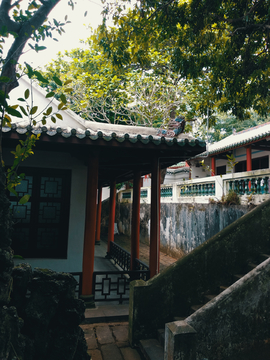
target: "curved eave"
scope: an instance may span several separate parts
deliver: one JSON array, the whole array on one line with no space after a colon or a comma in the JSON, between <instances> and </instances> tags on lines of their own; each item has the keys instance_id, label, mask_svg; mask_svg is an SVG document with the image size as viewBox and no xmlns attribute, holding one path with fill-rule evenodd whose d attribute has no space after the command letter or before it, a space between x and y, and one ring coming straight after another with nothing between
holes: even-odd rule
<instances>
[{"instance_id":1,"label":"curved eave","mask_svg":"<svg viewBox=\"0 0 270 360\"><path fill-rule=\"evenodd\" d=\"M3 128L3 132L8 135L8 133L13 134L17 133L18 136L23 135L30 131L35 135L39 134L44 136L45 135L54 138L55 141L61 137L64 139L73 139L72 142L77 143L82 142L80 143L96 142L99 146L101 139L104 143L108 143L112 142L122 144L138 144L147 145L152 144L156 146L164 145L164 144L170 147L177 144L180 148L186 146L194 147L198 146L202 148L205 147L205 142L200 139L176 138L172 138L149 135L131 135L127 133L122 135L118 135L114 132L110 133L105 133L101 131L93 132L89 130L75 129L71 129L67 130L59 128L53 129L49 129L45 126L36 129L29 126L21 128L16 126L12 126L12 128L6 127Z\"/></svg>"}]
</instances>

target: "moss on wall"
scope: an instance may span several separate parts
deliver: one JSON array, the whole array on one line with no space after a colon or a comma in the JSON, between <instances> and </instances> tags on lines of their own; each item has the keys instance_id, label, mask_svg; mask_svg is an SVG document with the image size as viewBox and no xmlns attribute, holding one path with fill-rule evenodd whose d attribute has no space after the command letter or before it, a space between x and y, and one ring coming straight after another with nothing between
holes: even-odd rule
<instances>
[{"instance_id":1,"label":"moss on wall","mask_svg":"<svg viewBox=\"0 0 270 360\"><path fill-rule=\"evenodd\" d=\"M165 323L173 320L174 316L185 316L189 315L190 306L201 301L203 294L208 291L214 291L222 284L231 283L233 274L241 272L246 265L247 260L254 257L261 252L268 251L270 242L270 200L262 204L239 219L202 244L185 257L179 260L161 273L148 281L144 286L132 284L130 294L132 306L130 313L130 321L131 325L130 334L130 340L135 344L141 339L154 337L158 328L163 328Z\"/></svg>"}]
</instances>

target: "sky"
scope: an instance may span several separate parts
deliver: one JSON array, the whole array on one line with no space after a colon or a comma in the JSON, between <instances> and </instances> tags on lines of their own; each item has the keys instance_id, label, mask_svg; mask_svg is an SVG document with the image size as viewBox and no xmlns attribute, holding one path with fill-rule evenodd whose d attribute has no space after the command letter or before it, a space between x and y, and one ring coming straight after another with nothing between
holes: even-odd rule
<instances>
[{"instance_id":1,"label":"sky","mask_svg":"<svg viewBox=\"0 0 270 360\"><path fill-rule=\"evenodd\" d=\"M20 61L22 65L25 61L35 68L38 67L42 67L53 59L56 59L59 51L64 52L65 50L69 50L82 46L79 41L87 39L90 35L90 29L87 28L89 24L94 30L102 21L101 11L103 10L101 0L74 0L75 5L73 10L68 4L68 0L61 0L55 7L50 14L49 19L50 21L54 18L58 21L64 21L65 16L68 15L68 20L72 22L64 26L65 33L61 35L55 32L53 36L59 40L57 42L50 38L47 39L39 45L46 46L47 48L37 53L31 49L27 43L24 50L25 54L21 56ZM83 15L87 12L86 16Z\"/></svg>"}]
</instances>

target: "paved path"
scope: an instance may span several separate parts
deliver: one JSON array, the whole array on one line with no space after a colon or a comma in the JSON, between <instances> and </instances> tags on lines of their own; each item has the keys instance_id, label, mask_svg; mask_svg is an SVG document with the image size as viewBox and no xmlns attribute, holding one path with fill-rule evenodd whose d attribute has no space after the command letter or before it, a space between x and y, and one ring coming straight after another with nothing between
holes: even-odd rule
<instances>
[{"instance_id":1,"label":"paved path","mask_svg":"<svg viewBox=\"0 0 270 360\"><path fill-rule=\"evenodd\" d=\"M115 243L117 244L129 252L130 252L131 244L130 237L120 234L122 235L115 235ZM176 261L178 259L169 256L161 252L160 253L160 271L164 270L167 267ZM140 243L140 260L149 265L149 245L143 244L145 243ZM102 239L101 242L102 248L104 248L105 250L106 239Z\"/></svg>"},{"instance_id":2,"label":"paved path","mask_svg":"<svg viewBox=\"0 0 270 360\"><path fill-rule=\"evenodd\" d=\"M81 326L84 331L86 340L87 341L88 351L92 358L92 360L141 360L143 359L140 355L137 349L131 348L128 339L128 322L115 322L111 323L85 324Z\"/></svg>"},{"instance_id":3,"label":"paved path","mask_svg":"<svg viewBox=\"0 0 270 360\"><path fill-rule=\"evenodd\" d=\"M118 302L96 302L96 308L92 309L87 309L85 313L85 322L81 326L84 331L89 353L92 357L92 360L140 360L144 359L136 348L131 347L128 340L128 321L129 305L126 303L119 305ZM107 251L107 241L101 240L99 245L95 246L95 256L94 271L113 271L117 269L111 260L105 258ZM162 253L160 255L160 272L177 260ZM125 236L119 235L115 237L115 242L126 250L130 252L130 239ZM149 246L140 243L140 259L147 264L149 264Z\"/></svg>"}]
</instances>

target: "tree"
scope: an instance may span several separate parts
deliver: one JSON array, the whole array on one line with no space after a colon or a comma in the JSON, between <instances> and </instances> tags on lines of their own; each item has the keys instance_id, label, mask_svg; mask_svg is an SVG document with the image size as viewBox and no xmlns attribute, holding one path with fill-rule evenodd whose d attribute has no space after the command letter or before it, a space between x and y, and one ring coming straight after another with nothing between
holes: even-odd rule
<instances>
[{"instance_id":1,"label":"tree","mask_svg":"<svg viewBox=\"0 0 270 360\"><path fill-rule=\"evenodd\" d=\"M29 1L24 11L21 7L22 0L13 1L9 0L2 0L0 7L0 62L1 66L0 87L0 188L0 238L1 254L5 254L7 266L6 271L3 276L0 273L0 302L5 304L8 300L9 292L9 286L11 282L12 259L10 245L10 231L11 221L9 209L9 202L7 198L5 189L6 183L5 171L2 156L2 126L11 122L11 117L22 117L21 113L18 109L18 104L12 107L9 103L9 92L18 85L18 61L22 53L27 42L32 39L35 45L29 44L36 52L45 48L38 43L47 36L51 37L54 30L61 34L63 30L63 24L54 19L52 24L46 21L48 15L54 7L61 0L49 0ZM30 154L34 139L30 135L25 144L19 144L15 151L15 167L12 171L16 169L16 151L20 157L24 146L23 152L26 156ZM28 66L27 69L29 78L35 76L42 80L42 74ZM21 106L20 110L29 114L32 119L36 109L32 104L30 108ZM13 37L13 43L5 50L5 42L8 37ZM24 93L24 102L27 99L28 95ZM73 7L73 1L69 0L69 4Z\"/></svg>"},{"instance_id":2,"label":"tree","mask_svg":"<svg viewBox=\"0 0 270 360\"><path fill-rule=\"evenodd\" d=\"M87 40L88 49L75 49L70 52L58 53L58 59L47 66L43 75L49 82L48 89L53 91L54 85L50 83L56 75L64 81L71 80L68 102L70 108L86 120L149 126L160 126L166 124L169 120L172 112L185 115L187 119L194 119L196 99L194 87L191 82L183 82L179 75L172 70L167 62L167 55L157 53L154 49L150 49L149 56L150 62L148 68L143 67L138 64L133 64L119 68L114 66L112 61L106 57L103 50L98 44L97 39L103 34L97 33Z\"/></svg>"},{"instance_id":3,"label":"tree","mask_svg":"<svg viewBox=\"0 0 270 360\"><path fill-rule=\"evenodd\" d=\"M269 0L242 0L238 1L212 0L203 0L179 1L171 0L164 2L157 0L146 0L139 2L130 10L124 10L126 0L116 2L117 6L111 8L109 2L104 11L104 20L100 33L99 43L118 66L128 63L138 63L148 66L149 62L148 50L151 46L161 52L166 51L175 70L179 72L183 78L201 80L206 80L208 84L208 92L202 102L202 107L205 113L213 102L220 111L229 111L234 115L242 119L247 116L250 108L265 116L269 111L270 64L269 51L269 33L270 29ZM106 20L111 14L116 26L112 28L106 27Z\"/></svg>"}]
</instances>

